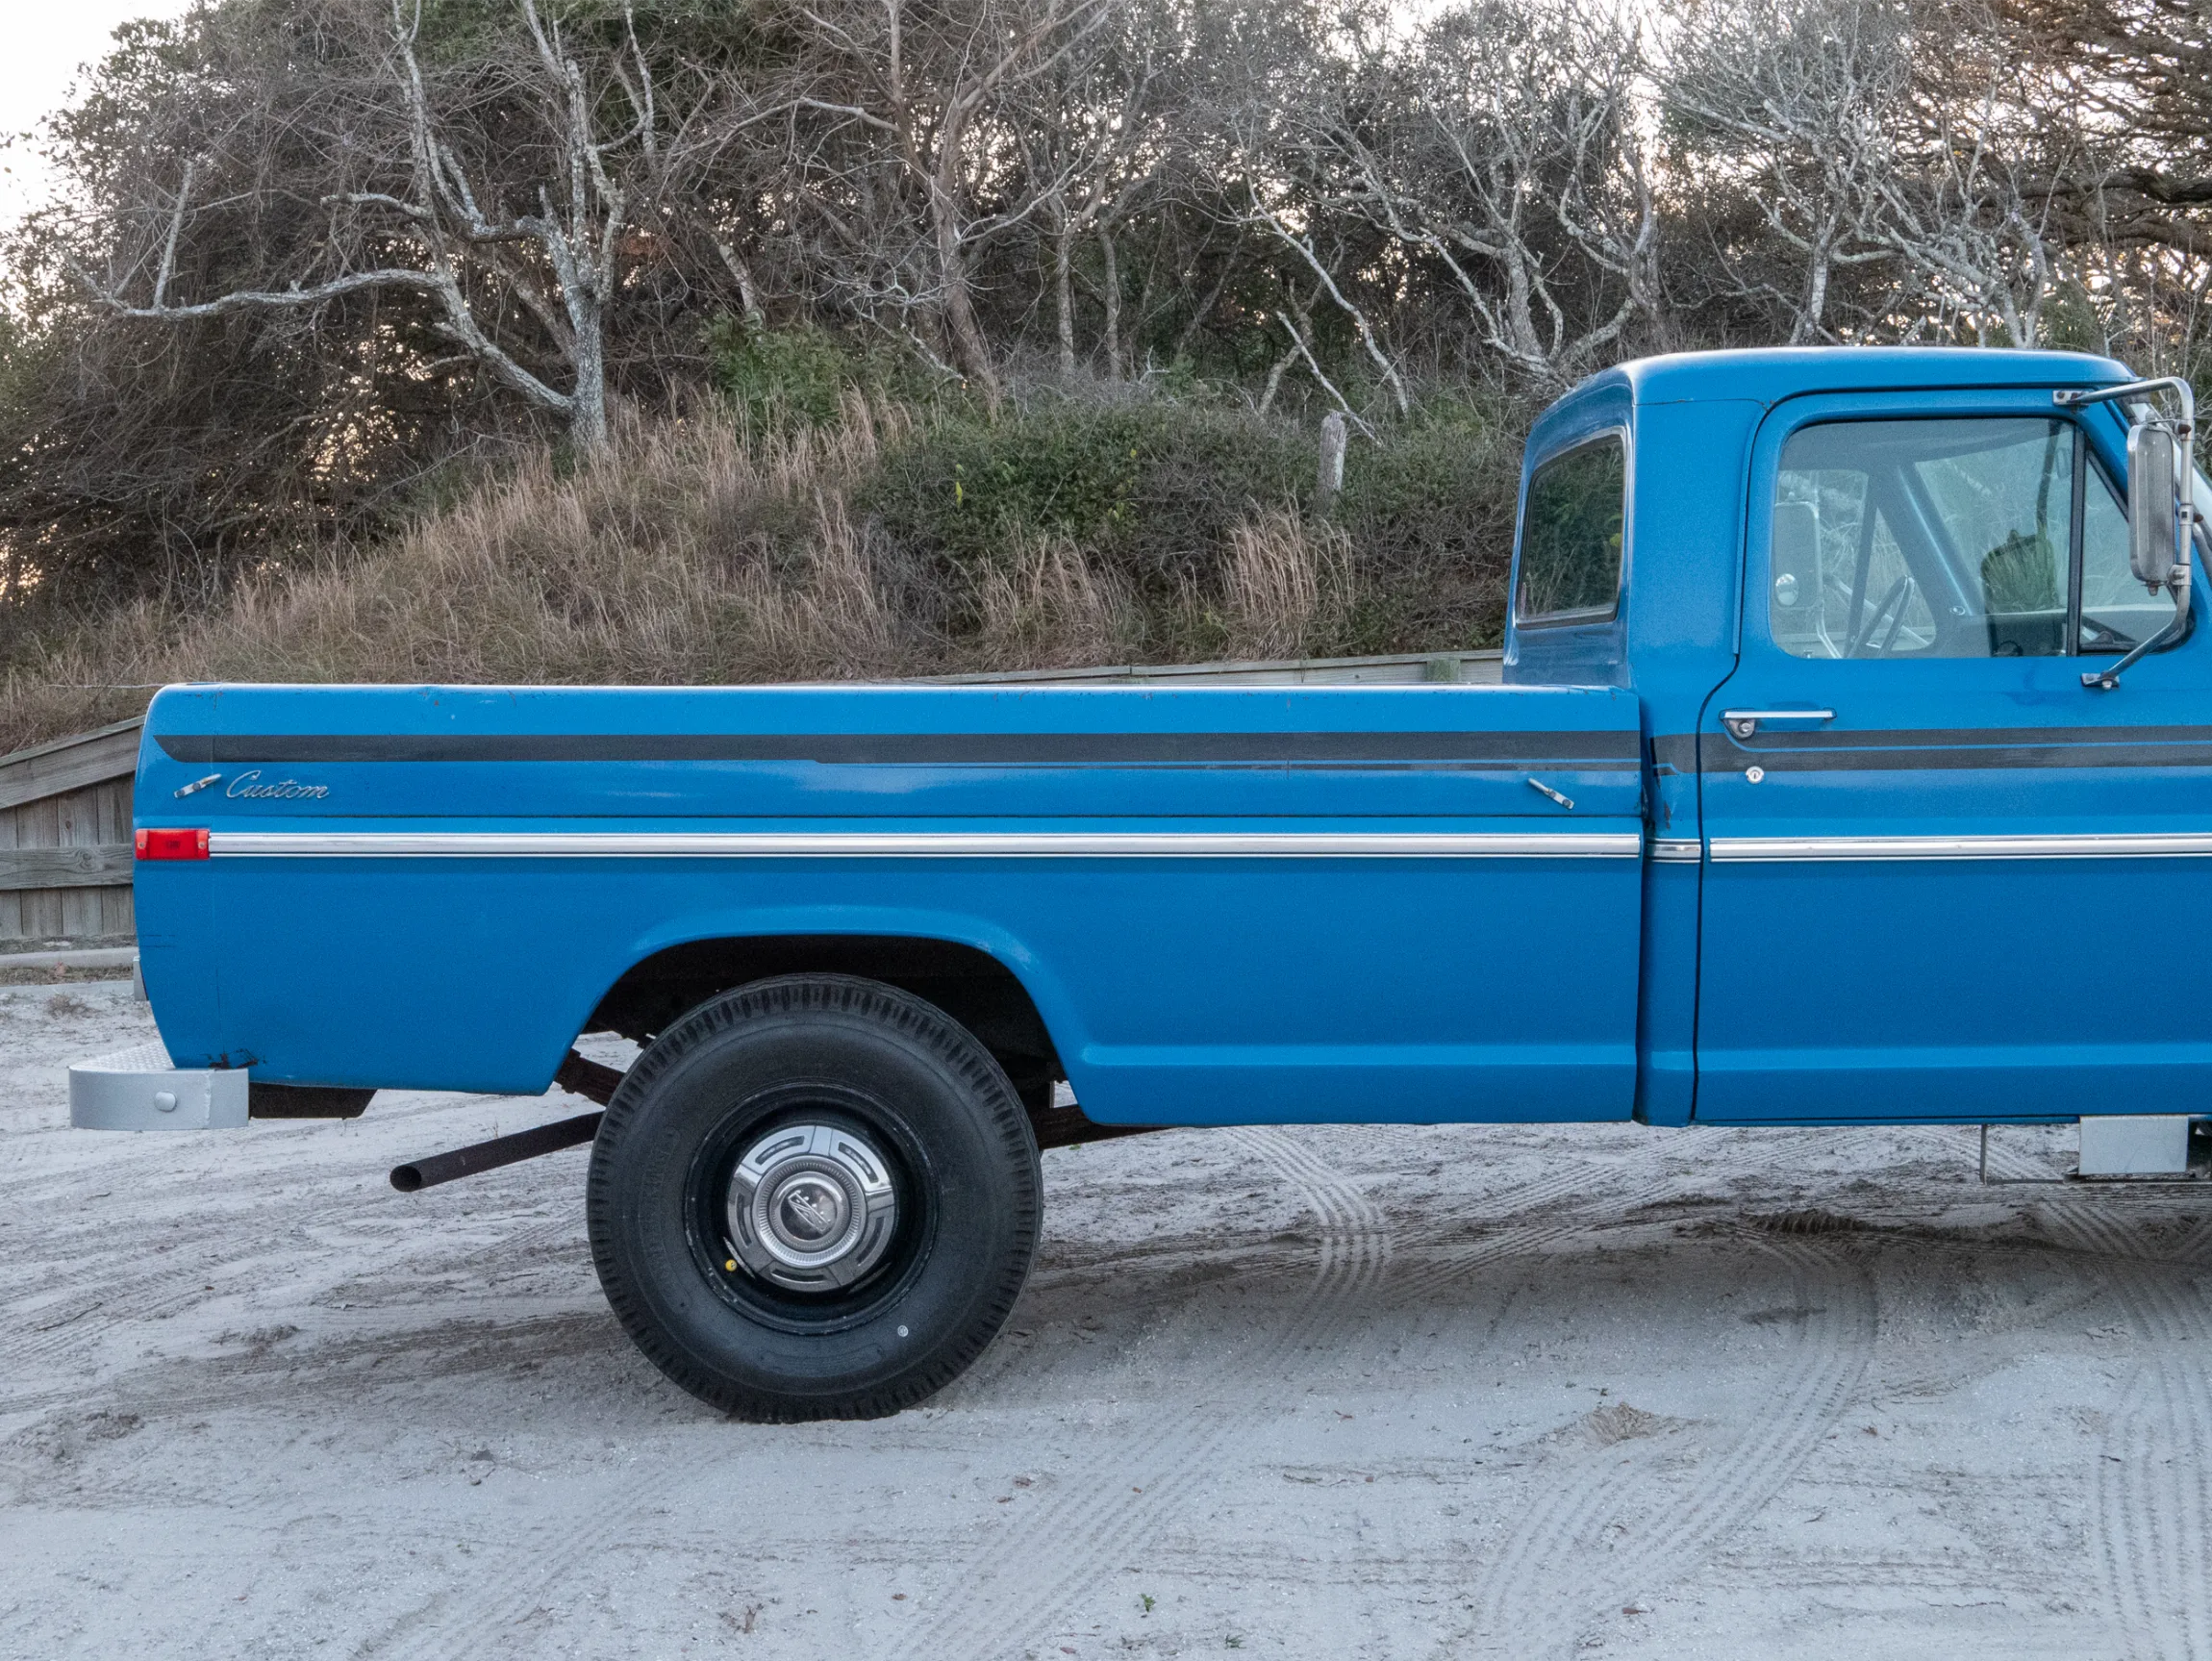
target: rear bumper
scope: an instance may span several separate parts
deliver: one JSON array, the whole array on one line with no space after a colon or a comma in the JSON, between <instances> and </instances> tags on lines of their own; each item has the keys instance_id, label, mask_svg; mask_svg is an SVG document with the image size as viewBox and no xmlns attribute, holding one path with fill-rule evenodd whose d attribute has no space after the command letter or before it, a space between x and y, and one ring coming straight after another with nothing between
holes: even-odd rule
<instances>
[{"instance_id":1,"label":"rear bumper","mask_svg":"<svg viewBox=\"0 0 2212 1661\"><path fill-rule=\"evenodd\" d=\"M69 1070L70 1118L74 1127L112 1130L191 1130L243 1127L248 1121L250 1078L247 1070L174 1069L163 1045L158 1042L73 1064Z\"/></svg>"}]
</instances>

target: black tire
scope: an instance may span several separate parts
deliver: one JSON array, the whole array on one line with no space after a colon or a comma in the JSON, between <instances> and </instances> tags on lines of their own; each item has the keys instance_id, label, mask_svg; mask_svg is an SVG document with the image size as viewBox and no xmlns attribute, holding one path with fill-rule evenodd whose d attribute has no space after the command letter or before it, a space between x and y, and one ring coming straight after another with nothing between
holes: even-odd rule
<instances>
[{"instance_id":1,"label":"black tire","mask_svg":"<svg viewBox=\"0 0 2212 1661\"><path fill-rule=\"evenodd\" d=\"M596 1269L609 1302L641 1351L675 1383L716 1407L755 1422L882 1417L921 1401L965 1371L999 1330L1027 1276L1041 1224L1041 1169L1027 1115L999 1065L964 1028L925 1001L874 981L841 975L794 975L753 983L695 1007L649 1044L615 1094L594 1143L588 1188L588 1225ZM887 1170L895 1198L880 1257L854 1285L798 1292L770 1282L731 1256L745 1210L730 1211L734 1175L748 1151L775 1146L778 1127L822 1124L856 1134Z\"/></svg>"}]
</instances>

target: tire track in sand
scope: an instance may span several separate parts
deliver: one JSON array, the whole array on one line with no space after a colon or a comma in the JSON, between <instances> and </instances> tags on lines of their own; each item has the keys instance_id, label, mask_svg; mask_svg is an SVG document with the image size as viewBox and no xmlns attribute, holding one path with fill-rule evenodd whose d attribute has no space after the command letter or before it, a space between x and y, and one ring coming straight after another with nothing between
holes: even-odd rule
<instances>
[{"instance_id":1,"label":"tire track in sand","mask_svg":"<svg viewBox=\"0 0 2212 1661\"><path fill-rule=\"evenodd\" d=\"M36 1308L17 1313L25 1296L0 1296L0 1319L18 1329L8 1350L10 1387L50 1377L113 1339L123 1328L174 1319L217 1299L250 1295L255 1289L254 1266L284 1261L296 1278L303 1263L321 1269L326 1290L367 1275L417 1277L481 1269L481 1252L456 1250L430 1237L394 1233L365 1245L300 1246L287 1235L241 1240L233 1211L188 1219L188 1232L170 1232L154 1259L74 1248L77 1231L60 1244L40 1243L60 1259L30 1294L42 1299ZM557 1216L534 1221L502 1242L500 1251L515 1258L563 1242L582 1228L579 1220ZM16 1411L22 1403L13 1396L0 1396L0 1410ZM261 1312L273 1325L284 1313L273 1307Z\"/></svg>"},{"instance_id":2,"label":"tire track in sand","mask_svg":"<svg viewBox=\"0 0 2212 1661\"><path fill-rule=\"evenodd\" d=\"M1015 1526L993 1532L965 1573L954 1578L960 1601L913 1636L897 1653L931 1661L946 1656L986 1657L1016 1653L1046 1640L1068 1609L1097 1579L1174 1521L1180 1509L1207 1484L1225 1446L1251 1427L1237 1412L1213 1403L1204 1411L1171 1408L1153 1428L1117 1445L1111 1472L1072 1472L1050 1497L1027 1510ZM1320 1238L1310 1283L1281 1324L1245 1353L1244 1372L1265 1391L1297 1351L1327 1346L1381 1284L1392 1244L1381 1213L1361 1189L1297 1139L1278 1129L1248 1127L1227 1133L1294 1187L1317 1220Z\"/></svg>"},{"instance_id":3,"label":"tire track in sand","mask_svg":"<svg viewBox=\"0 0 2212 1661\"><path fill-rule=\"evenodd\" d=\"M2083 1195L2025 1205L2054 1241L2094 1259L2146 1352L2112 1405L2092 1481L2097 1552L2129 1656L2153 1661L2212 1656L2212 1581L2204 1568L2212 1543L2212 1472L2203 1454L2212 1447L2212 1313L2192 1273L2212 1243L2212 1220L2196 1225L2169 1255L2143 1251L2127 1200L2093 1198ZM1993 1147L1990 1163L2009 1176L2043 1176L2045 1169L2023 1155Z\"/></svg>"},{"instance_id":4,"label":"tire track in sand","mask_svg":"<svg viewBox=\"0 0 2212 1661\"><path fill-rule=\"evenodd\" d=\"M961 1601L919 1631L900 1651L937 1661L943 1656L984 1657L1020 1649L1050 1629L1099 1573L1173 1518L1179 1502L1202 1480L1206 1457L1240 1428L1236 1414L1220 1411L1166 1418L1150 1434L1116 1444L1114 1471L1082 1487L1066 1486L1019 1519L1018 1527L995 1533L967 1572L953 1578ZM674 1502L664 1472L640 1472L621 1480L587 1528L563 1527L515 1555L531 1566L511 1593L479 1606L467 1620L425 1620L423 1610L402 1617L357 1654L429 1658L491 1652L592 1560L644 1535L648 1515ZM1320 1226L1313 1279L1289 1320L1269 1337L1250 1364L1255 1373L1274 1371L1295 1347L1319 1341L1379 1279L1389 1247L1379 1213L1356 1186L1295 1140L1274 1130L1228 1132L1298 1191Z\"/></svg>"},{"instance_id":5,"label":"tire track in sand","mask_svg":"<svg viewBox=\"0 0 2212 1661\"><path fill-rule=\"evenodd\" d=\"M1772 1167L1775 1159L1771 1145L1727 1132L1727 1127L1695 1127L1672 1133L1723 1142L1678 1169L1632 1178L1618 1186L1598 1186L1614 1170L1596 1161L1564 1164L1548 1174L1497 1195L1454 1206L1445 1214L1450 1221L1506 1222L1541 1211L1543 1220L1470 1242L1451 1243L1419 1262L1395 1269L1387 1296L1394 1307L1431 1299L1467 1276L1504 1261L1540 1253L1587 1234L1602 1222L1660 1225L1693 1221L1688 1218L1638 1218L1636 1214L1711 1188L1717 1179ZM1869 1140L1862 1134L1846 1134L1846 1143ZM1733 1212L1737 1200L1720 1202Z\"/></svg>"},{"instance_id":6,"label":"tire track in sand","mask_svg":"<svg viewBox=\"0 0 2212 1661\"><path fill-rule=\"evenodd\" d=\"M1846 1408L1868 1363L1875 1333L1873 1287L1864 1271L1836 1249L1800 1241L1757 1239L1752 1246L1787 1269L1793 1308L1804 1312L1774 1397L1776 1409L1756 1418L1732 1441L1697 1463L1685 1482L1669 1436L1637 1445L1617 1444L1564 1482L1547 1486L1517 1523L1506 1548L1476 1585L1477 1624L1468 1639L1477 1651L1517 1657L1573 1653L1584 1631L1630 1594L1654 1591L1695 1569L1728 1533L1759 1511L1795 1476Z\"/></svg>"},{"instance_id":7,"label":"tire track in sand","mask_svg":"<svg viewBox=\"0 0 2212 1661\"><path fill-rule=\"evenodd\" d=\"M1669 1174L1634 1184L1624 1190L1590 1195L1587 1170L1570 1167L1498 1197L1510 1199L1513 1209L1495 1221L1501 1221L1543 1208L1550 1220L1470 1242L1451 1243L1415 1266L1394 1274L1386 1297L1395 1308L1428 1300L1477 1271L1506 1260L1537 1254L1590 1231L1600 1220L1590 1214L1599 1209L1617 1219L1637 1208L1666 1201L1709 1174L1702 1169L1692 1175ZM1453 1221L1490 1221L1482 1204L1456 1207L1450 1216ZM1591 1206L1572 1206L1579 1199L1593 1199Z\"/></svg>"},{"instance_id":8,"label":"tire track in sand","mask_svg":"<svg viewBox=\"0 0 2212 1661\"><path fill-rule=\"evenodd\" d=\"M2096 1255L2130 1325L2147 1343L2148 1352L2112 1409L2095 1472L2099 1556L2131 1656L2199 1658L2212 1654L2212 1582L2205 1566L2212 1548L2212 1491L2205 1454L2212 1447L2211 1318L2183 1265L2143 1253L2118 1208L2091 1201L2050 1217L2051 1230Z\"/></svg>"},{"instance_id":9,"label":"tire track in sand","mask_svg":"<svg viewBox=\"0 0 2212 1661\"><path fill-rule=\"evenodd\" d=\"M1544 1250L1592 1228L1591 1209L1613 1216L1710 1183L1714 1175L1758 1156L1732 1142L1727 1156L1616 1187L1599 1187L1608 1170L1586 1163L1566 1164L1541 1178L1450 1208L1451 1221L1544 1212L1549 1221L1499 1236L1454 1246L1410 1273L1387 1272L1392 1242L1374 1204L1298 1140L1277 1129L1247 1128L1229 1133L1261 1155L1297 1189L1322 1227L1313 1282L1295 1316L1268 1340L1251 1364L1254 1373L1273 1371L1294 1351L1333 1347L1351 1315L1379 1292L1393 1309L1433 1295L1484 1267ZM965 1614L925 1627L902 1653L917 1657L1002 1654L1043 1643L1060 1614L1100 1572L1117 1566L1143 1538L1171 1523L1181 1498L1207 1481L1230 1445L1256 1431L1233 1422L1205 1421L1166 1429L1143 1445L1144 1479L1117 1481L1088 1495L1035 1508L1026 1521L1028 1533L1052 1541L1058 1531L1088 1542L1066 1566L1056 1564L1041 1583L1030 1557L999 1536L963 1590L992 1579L1007 1583L1001 1595L974 1597Z\"/></svg>"}]
</instances>

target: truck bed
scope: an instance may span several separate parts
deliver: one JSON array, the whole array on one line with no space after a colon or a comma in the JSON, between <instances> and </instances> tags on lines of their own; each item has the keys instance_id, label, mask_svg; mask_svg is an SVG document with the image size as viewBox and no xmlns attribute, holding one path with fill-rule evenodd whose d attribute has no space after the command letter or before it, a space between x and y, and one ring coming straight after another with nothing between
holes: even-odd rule
<instances>
[{"instance_id":1,"label":"truck bed","mask_svg":"<svg viewBox=\"0 0 2212 1661\"><path fill-rule=\"evenodd\" d=\"M271 1083L537 1092L624 976L711 941L928 943L980 955L1019 982L1086 1113L1100 1122L1624 1118L1633 1090L1641 836L1638 704L1619 690L1452 687L527 689L199 687L165 690L150 710L137 789L139 828L208 829L208 857L140 863L143 969L170 1053L180 1065L248 1066Z\"/></svg>"}]
</instances>

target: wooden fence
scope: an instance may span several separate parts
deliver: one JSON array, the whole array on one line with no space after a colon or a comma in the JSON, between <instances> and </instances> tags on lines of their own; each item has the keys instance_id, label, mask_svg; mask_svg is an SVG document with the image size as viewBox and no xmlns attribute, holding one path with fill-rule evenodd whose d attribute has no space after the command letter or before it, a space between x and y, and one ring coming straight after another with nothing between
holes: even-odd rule
<instances>
[{"instance_id":1,"label":"wooden fence","mask_svg":"<svg viewBox=\"0 0 2212 1661\"><path fill-rule=\"evenodd\" d=\"M142 717L0 758L0 952L128 944L135 934L133 904L132 792ZM947 681L998 684L1093 684L1130 681L1175 684L1358 684L1495 682L1499 676L1498 653L1492 651L1402 655L1368 658L1028 671L942 678Z\"/></svg>"},{"instance_id":2,"label":"wooden fence","mask_svg":"<svg viewBox=\"0 0 2212 1661\"><path fill-rule=\"evenodd\" d=\"M125 944L135 933L133 907L132 787L142 719L136 718L0 758L0 950Z\"/></svg>"}]
</instances>

